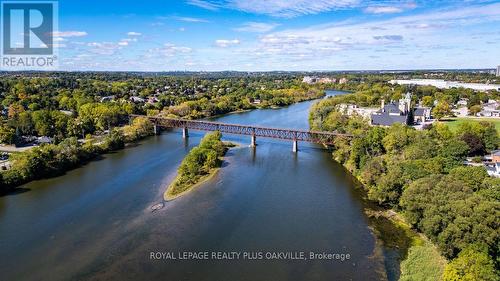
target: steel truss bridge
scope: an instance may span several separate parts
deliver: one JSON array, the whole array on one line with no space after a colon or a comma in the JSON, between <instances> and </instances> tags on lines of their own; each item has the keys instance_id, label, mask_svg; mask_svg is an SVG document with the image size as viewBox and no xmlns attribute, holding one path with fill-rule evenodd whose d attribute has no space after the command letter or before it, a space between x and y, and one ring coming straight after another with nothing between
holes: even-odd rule
<instances>
[{"instance_id":1,"label":"steel truss bridge","mask_svg":"<svg viewBox=\"0 0 500 281\"><path fill-rule=\"evenodd\" d=\"M243 135L247 135L251 136L251 146L256 146L256 137L274 138L275 139L289 140L293 141L293 150L298 151L297 142L300 141L314 143L331 145L337 137L348 138L352 138L353 136L349 134L344 134L333 132L310 131L293 129L275 128L246 125L222 123L200 120L190 120L151 116L137 115L130 115L131 118L143 117L148 119L155 125L155 133L159 133L159 128L179 128L183 129L183 137L188 137L188 130L213 131L219 131L223 133Z\"/></svg>"}]
</instances>

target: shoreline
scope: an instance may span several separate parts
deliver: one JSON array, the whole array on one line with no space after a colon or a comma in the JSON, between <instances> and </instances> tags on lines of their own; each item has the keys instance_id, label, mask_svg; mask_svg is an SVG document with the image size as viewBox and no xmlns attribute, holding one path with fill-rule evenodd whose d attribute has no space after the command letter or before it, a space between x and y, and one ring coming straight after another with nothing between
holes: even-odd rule
<instances>
[{"instance_id":1,"label":"shoreline","mask_svg":"<svg viewBox=\"0 0 500 281\"><path fill-rule=\"evenodd\" d=\"M221 160L221 166L214 168L210 169L209 173L201 176L194 183L187 186L186 189L179 193L175 194L171 194L172 189L176 183L179 177L179 171L176 176L168 186L163 194L163 200L167 202L172 201L189 193L197 189L205 184L215 177L219 172L222 168L222 163L225 161L225 156L222 156L220 160ZM226 150L223 155L225 155L229 149L233 149L241 146L231 142L226 142L222 141L223 144Z\"/></svg>"},{"instance_id":2,"label":"shoreline","mask_svg":"<svg viewBox=\"0 0 500 281\"><path fill-rule=\"evenodd\" d=\"M420 270L427 270L431 268L435 274L437 272L441 275L447 262L446 258L442 256L437 247L430 239L423 234L411 228L404 218L402 214L393 209L388 209L367 198L367 191L362 183L343 165L332 159L343 167L346 173L350 175L354 181L354 188L361 198L363 207L362 211L368 220L368 224L374 236L376 245L381 249L386 273L394 278L387 280L413 280L413 276L408 277L408 275L414 274ZM412 261L419 258L424 259L423 262L426 262L426 268L416 268L420 265L412 263ZM419 256L419 252L425 252L425 256ZM394 251L397 255L391 255Z\"/></svg>"},{"instance_id":3,"label":"shoreline","mask_svg":"<svg viewBox=\"0 0 500 281\"><path fill-rule=\"evenodd\" d=\"M172 201L189 193L196 190L197 189L203 185L208 182L217 175L221 168L216 168L211 170L208 174L200 177L197 182L196 182L191 185L185 190L177 194L172 195L169 192L177 179L178 175L174 178L174 179L168 186L163 195L163 197L164 201L168 202Z\"/></svg>"}]
</instances>

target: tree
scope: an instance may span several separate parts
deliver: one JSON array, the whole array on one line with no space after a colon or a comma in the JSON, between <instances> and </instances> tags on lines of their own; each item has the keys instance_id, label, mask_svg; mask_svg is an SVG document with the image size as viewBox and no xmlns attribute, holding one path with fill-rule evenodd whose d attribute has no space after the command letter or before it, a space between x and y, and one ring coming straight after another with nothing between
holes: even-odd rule
<instances>
[{"instance_id":1,"label":"tree","mask_svg":"<svg viewBox=\"0 0 500 281\"><path fill-rule=\"evenodd\" d=\"M444 142L439 149L438 154L443 157L446 158L450 158L454 160L459 161L463 160L467 155L469 151L469 147L467 143L462 140L452 139L451 139Z\"/></svg>"},{"instance_id":2,"label":"tree","mask_svg":"<svg viewBox=\"0 0 500 281\"><path fill-rule=\"evenodd\" d=\"M30 112L20 112L18 116L16 122L16 127L18 128L21 135L32 135L34 130L34 125L31 116Z\"/></svg>"},{"instance_id":3,"label":"tree","mask_svg":"<svg viewBox=\"0 0 500 281\"><path fill-rule=\"evenodd\" d=\"M488 176L488 175L484 167L480 166L475 167L471 166L460 166L453 169L448 173L453 178L460 181L465 184L466 184L475 191L478 191L481 187L484 181Z\"/></svg>"},{"instance_id":4,"label":"tree","mask_svg":"<svg viewBox=\"0 0 500 281\"><path fill-rule=\"evenodd\" d=\"M468 133L464 133L461 137L461 140L465 142L468 146L469 148L468 155L471 156L484 155L486 152L485 146L482 140L476 135L472 133L466 132Z\"/></svg>"},{"instance_id":5,"label":"tree","mask_svg":"<svg viewBox=\"0 0 500 281\"><path fill-rule=\"evenodd\" d=\"M493 260L484 252L476 250L472 245L462 251L457 258L450 262L445 268L442 280L445 281L500 281L499 274L495 268Z\"/></svg>"},{"instance_id":6,"label":"tree","mask_svg":"<svg viewBox=\"0 0 500 281\"><path fill-rule=\"evenodd\" d=\"M14 144L16 140L16 133L15 129L4 125L0 125L0 143L9 144Z\"/></svg>"},{"instance_id":7,"label":"tree","mask_svg":"<svg viewBox=\"0 0 500 281\"><path fill-rule=\"evenodd\" d=\"M474 115L474 116L482 110L481 106L479 105L474 105L469 108L469 113L470 115Z\"/></svg>"},{"instance_id":8,"label":"tree","mask_svg":"<svg viewBox=\"0 0 500 281\"><path fill-rule=\"evenodd\" d=\"M449 103L443 100L442 100L436 105L432 111L433 116L438 120L440 120L444 117L452 115L451 107L450 107Z\"/></svg>"},{"instance_id":9,"label":"tree","mask_svg":"<svg viewBox=\"0 0 500 281\"><path fill-rule=\"evenodd\" d=\"M496 129L495 124L492 122L487 122L481 121L480 124L484 129L482 136L483 142L484 140L485 148L488 150L494 150L498 147L499 141L498 133Z\"/></svg>"},{"instance_id":10,"label":"tree","mask_svg":"<svg viewBox=\"0 0 500 281\"><path fill-rule=\"evenodd\" d=\"M434 100L432 96L424 96L422 99L422 105L426 107L432 107L434 102Z\"/></svg>"},{"instance_id":11,"label":"tree","mask_svg":"<svg viewBox=\"0 0 500 281\"><path fill-rule=\"evenodd\" d=\"M377 201L380 205L396 206L398 203L405 183L402 177L402 171L400 167L396 165L394 165L387 168L388 172L380 177L376 185L372 188L370 188L368 194L370 199Z\"/></svg>"},{"instance_id":12,"label":"tree","mask_svg":"<svg viewBox=\"0 0 500 281\"><path fill-rule=\"evenodd\" d=\"M8 108L8 117L11 119L16 118L20 113L25 111L24 107L22 105L18 104L10 104Z\"/></svg>"},{"instance_id":13,"label":"tree","mask_svg":"<svg viewBox=\"0 0 500 281\"><path fill-rule=\"evenodd\" d=\"M32 118L34 125L36 131L39 136L53 136L53 121L51 117L50 111L46 110L41 110L33 112L32 117Z\"/></svg>"},{"instance_id":14,"label":"tree","mask_svg":"<svg viewBox=\"0 0 500 281\"><path fill-rule=\"evenodd\" d=\"M407 126L400 124L394 124L388 129L387 134L383 139L383 143L385 150L389 153L400 153L401 149L410 143L413 139L415 135L415 130Z\"/></svg>"}]
</instances>

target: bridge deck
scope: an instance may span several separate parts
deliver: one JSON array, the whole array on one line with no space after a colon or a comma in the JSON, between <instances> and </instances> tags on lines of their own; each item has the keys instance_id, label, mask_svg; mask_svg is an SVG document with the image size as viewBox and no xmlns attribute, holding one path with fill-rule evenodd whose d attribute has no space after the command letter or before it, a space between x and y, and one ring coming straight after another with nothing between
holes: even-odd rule
<instances>
[{"instance_id":1,"label":"bridge deck","mask_svg":"<svg viewBox=\"0 0 500 281\"><path fill-rule=\"evenodd\" d=\"M277 128L225 123L207 121L203 120L193 120L179 119L138 115L129 115L133 118L138 117L145 117L152 121L157 126L171 128L184 128L205 131L219 131L223 133L246 135L261 137L308 142L324 144L332 144L336 137L352 137L352 135L332 132L306 131L307 130L291 129Z\"/></svg>"}]
</instances>

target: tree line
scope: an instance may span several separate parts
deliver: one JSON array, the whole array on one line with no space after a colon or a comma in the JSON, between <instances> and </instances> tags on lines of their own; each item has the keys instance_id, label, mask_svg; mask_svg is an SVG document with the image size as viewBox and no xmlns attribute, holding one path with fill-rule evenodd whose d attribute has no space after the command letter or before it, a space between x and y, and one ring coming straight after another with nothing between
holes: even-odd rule
<instances>
[{"instance_id":1,"label":"tree line","mask_svg":"<svg viewBox=\"0 0 500 281\"><path fill-rule=\"evenodd\" d=\"M463 162L467 156L481 156L498 148L499 140L494 124L487 122L461 124L454 133L443 123L436 123L421 131L399 124L388 127L372 127L361 116L346 116L336 110L336 104L352 101L377 99L363 91L350 95L335 97L321 101L312 108L310 115L311 129L349 133L355 136L352 140L337 138L333 148L333 158L344 165L348 170L360 180L367 192L369 198L388 208L392 208L401 212L412 227L423 233L437 245L443 255L452 261L445 268L444 280L498 280L500 231L500 179L489 177L485 169L481 167L464 166Z\"/></svg>"},{"instance_id":2,"label":"tree line","mask_svg":"<svg viewBox=\"0 0 500 281\"><path fill-rule=\"evenodd\" d=\"M77 167L103 153L124 148L125 144L136 141L145 137L153 134L153 124L146 118L135 118L132 123L120 129L116 128L112 129L109 133L99 138L93 138L89 136L81 142L74 137L67 138L57 144L44 144L27 151L13 154L10 159L11 165L10 169L0 173L0 193L6 192L19 185L33 180L62 175L67 171Z\"/></svg>"}]
</instances>

